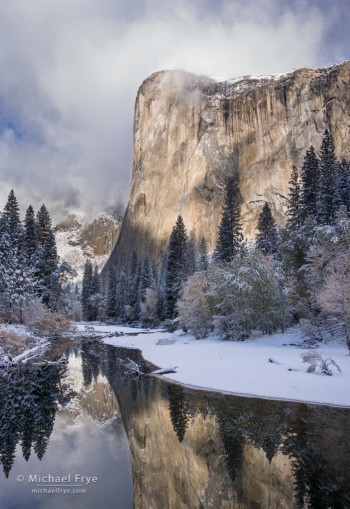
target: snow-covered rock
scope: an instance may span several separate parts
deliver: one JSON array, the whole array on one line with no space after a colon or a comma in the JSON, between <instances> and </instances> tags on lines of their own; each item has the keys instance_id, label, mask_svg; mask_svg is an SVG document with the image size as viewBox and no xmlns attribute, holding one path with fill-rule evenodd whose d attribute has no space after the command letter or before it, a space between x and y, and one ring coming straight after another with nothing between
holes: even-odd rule
<instances>
[{"instance_id":1,"label":"snow-covered rock","mask_svg":"<svg viewBox=\"0 0 350 509\"><path fill-rule=\"evenodd\" d=\"M54 228L59 257L70 264L78 273L77 281L82 280L84 265L87 258L89 259L101 269L107 260L117 240L121 224L121 215L112 215L106 212L102 212L96 216L93 220L89 221L78 213L70 213Z\"/></svg>"}]
</instances>

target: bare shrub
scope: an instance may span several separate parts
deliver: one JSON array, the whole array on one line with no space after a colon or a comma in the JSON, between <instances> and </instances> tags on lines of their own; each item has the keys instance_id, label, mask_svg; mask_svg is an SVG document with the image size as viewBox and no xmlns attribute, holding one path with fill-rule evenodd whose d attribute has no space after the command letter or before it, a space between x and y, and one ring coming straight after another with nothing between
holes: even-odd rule
<instances>
[{"instance_id":1,"label":"bare shrub","mask_svg":"<svg viewBox=\"0 0 350 509\"><path fill-rule=\"evenodd\" d=\"M58 313L53 313L46 309L45 307L39 299L32 299L28 305L24 313L24 323L29 326L34 328L38 335L41 336L50 333L59 333L66 332L72 329L70 320L66 317Z\"/></svg>"},{"instance_id":2,"label":"bare shrub","mask_svg":"<svg viewBox=\"0 0 350 509\"><path fill-rule=\"evenodd\" d=\"M327 358L322 358L320 354L317 351L314 350L301 354L304 363L308 363L310 365L307 369L307 373L313 373L324 374L330 376L341 373L341 370L337 363L333 359Z\"/></svg>"}]
</instances>

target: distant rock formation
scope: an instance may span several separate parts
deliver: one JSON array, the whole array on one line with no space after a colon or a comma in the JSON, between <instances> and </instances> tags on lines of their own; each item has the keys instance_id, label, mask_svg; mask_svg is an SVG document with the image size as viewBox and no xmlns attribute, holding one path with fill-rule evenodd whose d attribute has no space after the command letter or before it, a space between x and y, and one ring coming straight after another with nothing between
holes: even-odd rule
<instances>
[{"instance_id":1,"label":"distant rock formation","mask_svg":"<svg viewBox=\"0 0 350 509\"><path fill-rule=\"evenodd\" d=\"M66 261L78 272L78 276L77 280L82 280L83 270L86 259L89 259L101 269L109 257L117 239L121 225L121 216L117 215L113 216L108 213L104 212L97 215L92 221L88 221L82 216L74 213L70 213L54 228L57 245L58 253L61 259Z\"/></svg>"},{"instance_id":2,"label":"distant rock formation","mask_svg":"<svg viewBox=\"0 0 350 509\"><path fill-rule=\"evenodd\" d=\"M290 175L293 164L301 166L306 150L312 144L318 151L324 130L328 127L334 138L337 154L349 158L350 146L349 132L350 122L350 61L325 69L301 69L291 73L277 76L249 77L223 82L181 71L165 71L156 73L145 80L138 92L135 108L134 131L134 158L129 199L119 237L110 259L112 263L126 260L134 247L141 255L147 251L156 260L165 248L178 213L182 215L188 231L193 230L196 241L205 236L210 251L214 249L222 205L223 183L228 176L239 174L244 232L247 238L253 237L258 216L265 201L269 202L278 224L283 224L284 220Z\"/></svg>"}]
</instances>

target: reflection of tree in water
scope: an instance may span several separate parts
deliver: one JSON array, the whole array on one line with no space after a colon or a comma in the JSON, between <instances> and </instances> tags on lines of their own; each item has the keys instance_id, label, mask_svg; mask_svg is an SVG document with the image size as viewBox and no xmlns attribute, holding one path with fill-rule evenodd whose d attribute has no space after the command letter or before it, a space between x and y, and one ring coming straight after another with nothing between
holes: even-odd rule
<instances>
[{"instance_id":1,"label":"reflection of tree in water","mask_svg":"<svg viewBox=\"0 0 350 509\"><path fill-rule=\"evenodd\" d=\"M82 368L83 376L84 383L85 387L89 387L94 379L96 381L101 369L101 359L100 348L93 348L91 343L87 342L82 342L81 349Z\"/></svg>"},{"instance_id":2,"label":"reflection of tree in water","mask_svg":"<svg viewBox=\"0 0 350 509\"><path fill-rule=\"evenodd\" d=\"M63 405L72 394L68 396L63 393L59 383L60 377L64 368L53 366L44 369L12 373L10 380L0 379L0 460L5 476L8 477L14 462L16 446L21 443L23 457L28 461L33 447L38 458L43 459L53 428L58 399Z\"/></svg>"},{"instance_id":3,"label":"reflection of tree in water","mask_svg":"<svg viewBox=\"0 0 350 509\"><path fill-rule=\"evenodd\" d=\"M168 390L169 406L171 421L175 432L179 441L182 442L184 438L188 422L189 416L189 410L188 406L183 389L181 387L174 385L169 385Z\"/></svg>"},{"instance_id":4,"label":"reflection of tree in water","mask_svg":"<svg viewBox=\"0 0 350 509\"><path fill-rule=\"evenodd\" d=\"M306 507L314 509L332 508L350 508L350 450L349 445L350 435L349 412L340 409L325 407L309 407L300 404L297 411L291 417L291 423L283 448L283 452L291 457L295 479L295 486L298 507Z\"/></svg>"},{"instance_id":5,"label":"reflection of tree in water","mask_svg":"<svg viewBox=\"0 0 350 509\"><path fill-rule=\"evenodd\" d=\"M223 444L225 453L225 459L229 475L234 483L240 476L242 468L244 444L244 438L239 427L235 426L235 422L227 419L222 413L217 416L219 430L219 434Z\"/></svg>"}]
</instances>

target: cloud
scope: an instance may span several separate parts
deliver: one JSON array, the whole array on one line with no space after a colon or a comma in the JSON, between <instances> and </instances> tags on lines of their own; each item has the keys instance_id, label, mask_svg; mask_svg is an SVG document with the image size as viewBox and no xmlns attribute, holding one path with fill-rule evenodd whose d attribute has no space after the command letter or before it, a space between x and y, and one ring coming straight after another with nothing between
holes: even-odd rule
<instances>
[{"instance_id":1,"label":"cloud","mask_svg":"<svg viewBox=\"0 0 350 509\"><path fill-rule=\"evenodd\" d=\"M127 198L132 161L132 128L135 97L141 83L150 73L163 69L181 68L192 72L225 78L248 74L285 72L297 67L327 65L333 54L329 47L326 57L322 57L323 42L330 32L325 13L317 2L296 2L290 7L285 1L269 0L178 2L174 5L157 1L71 0L13 0L0 5L0 155L1 207L12 185L24 207L31 202L36 207L44 201L54 214L65 208L73 208L92 214L105 207ZM337 40L337 55L341 54Z\"/></svg>"}]
</instances>

